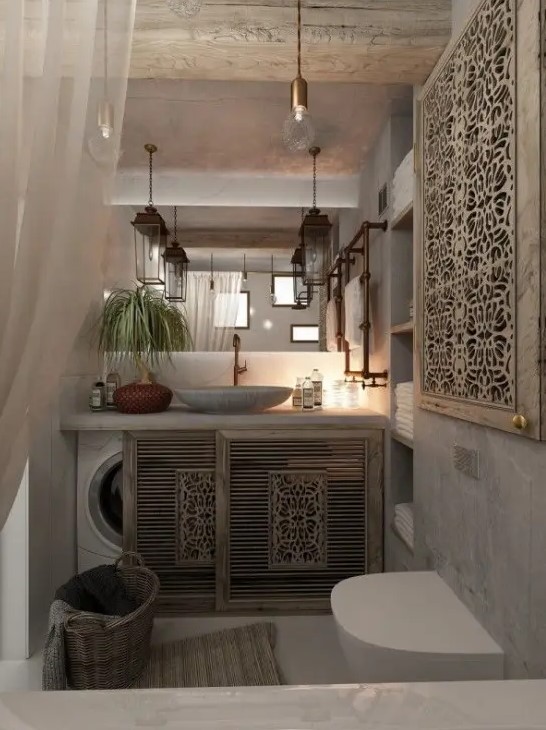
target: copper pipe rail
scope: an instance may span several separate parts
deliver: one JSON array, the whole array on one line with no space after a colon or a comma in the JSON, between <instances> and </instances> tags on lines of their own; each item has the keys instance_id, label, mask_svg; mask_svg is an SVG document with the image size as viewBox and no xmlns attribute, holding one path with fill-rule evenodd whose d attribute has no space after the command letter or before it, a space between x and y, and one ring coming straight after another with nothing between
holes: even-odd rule
<instances>
[{"instance_id":1,"label":"copper pipe rail","mask_svg":"<svg viewBox=\"0 0 546 730\"><path fill-rule=\"evenodd\" d=\"M342 269L344 258L339 256L332 266L328 275L327 290L327 297L329 302L334 297L336 309L336 328L337 351L342 352L344 348L344 332L343 313L342 309L343 299L342 289L343 285L343 273ZM332 293L332 279L336 279L336 286Z\"/></svg>"},{"instance_id":2,"label":"copper pipe rail","mask_svg":"<svg viewBox=\"0 0 546 730\"><path fill-rule=\"evenodd\" d=\"M377 380L388 380L388 370L376 372L370 370L370 331L371 327L370 316L370 280L371 276L370 269L370 230L379 230L386 231L388 226L387 222L376 222L364 221L355 236L344 250L345 277L347 285L350 279L351 264L355 262L352 254L360 254L363 258L363 272L359 280L364 286L363 309L363 320L360 327L363 333L363 370L351 370L350 353L349 344L345 340L345 378L349 377L354 379L358 378L364 387L386 387L386 383L377 383ZM356 246L362 238L362 246L358 248ZM371 379L371 383L365 382Z\"/></svg>"}]
</instances>

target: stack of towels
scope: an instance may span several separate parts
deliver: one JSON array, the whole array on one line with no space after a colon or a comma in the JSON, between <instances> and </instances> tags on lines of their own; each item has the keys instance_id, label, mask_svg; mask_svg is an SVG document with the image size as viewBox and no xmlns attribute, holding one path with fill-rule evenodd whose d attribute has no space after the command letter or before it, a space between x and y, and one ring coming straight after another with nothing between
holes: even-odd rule
<instances>
[{"instance_id":1,"label":"stack of towels","mask_svg":"<svg viewBox=\"0 0 546 730\"><path fill-rule=\"evenodd\" d=\"M395 400L396 408L394 418L394 430L399 434L409 439L413 440L413 407L414 403L413 388L413 382L404 382L396 385L395 390Z\"/></svg>"},{"instance_id":2,"label":"stack of towels","mask_svg":"<svg viewBox=\"0 0 546 730\"><path fill-rule=\"evenodd\" d=\"M413 550L414 542L414 526L413 503L403 503L395 505L394 516L394 528L402 540Z\"/></svg>"},{"instance_id":3,"label":"stack of towels","mask_svg":"<svg viewBox=\"0 0 546 730\"><path fill-rule=\"evenodd\" d=\"M413 199L414 173L413 152L413 148L407 155L396 170L393 180L392 187L392 217L394 218L404 210Z\"/></svg>"}]
</instances>

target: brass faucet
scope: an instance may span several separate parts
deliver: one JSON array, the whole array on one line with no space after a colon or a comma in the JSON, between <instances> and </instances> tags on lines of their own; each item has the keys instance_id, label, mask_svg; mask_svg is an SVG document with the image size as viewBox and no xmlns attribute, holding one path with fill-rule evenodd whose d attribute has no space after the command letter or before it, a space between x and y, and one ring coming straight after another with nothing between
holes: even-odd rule
<instances>
[{"instance_id":1,"label":"brass faucet","mask_svg":"<svg viewBox=\"0 0 546 730\"><path fill-rule=\"evenodd\" d=\"M236 387L239 383L239 375L247 371L247 363L245 358L244 366L239 366L239 358L241 343L241 339L238 334L234 334L233 339L233 346L235 350L235 356L233 374L233 383Z\"/></svg>"}]
</instances>

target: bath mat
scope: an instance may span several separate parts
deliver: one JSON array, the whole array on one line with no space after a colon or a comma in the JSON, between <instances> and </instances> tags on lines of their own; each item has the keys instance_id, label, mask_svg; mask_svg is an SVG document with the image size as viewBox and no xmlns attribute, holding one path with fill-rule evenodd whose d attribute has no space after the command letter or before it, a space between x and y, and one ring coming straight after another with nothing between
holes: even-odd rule
<instances>
[{"instance_id":1,"label":"bath mat","mask_svg":"<svg viewBox=\"0 0 546 730\"><path fill-rule=\"evenodd\" d=\"M258 623L251 625L219 631L174 642L170 642L152 646L150 661L136 686L140 688L208 687L251 686L269 686L282 684L280 678L273 650L275 638L275 626L269 623Z\"/></svg>"}]
</instances>

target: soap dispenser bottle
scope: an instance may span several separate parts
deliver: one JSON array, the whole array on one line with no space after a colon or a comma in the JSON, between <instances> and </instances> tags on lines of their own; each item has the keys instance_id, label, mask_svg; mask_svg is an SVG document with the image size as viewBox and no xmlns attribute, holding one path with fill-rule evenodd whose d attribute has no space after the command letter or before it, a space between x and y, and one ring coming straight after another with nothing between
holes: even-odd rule
<instances>
[{"instance_id":1,"label":"soap dispenser bottle","mask_svg":"<svg viewBox=\"0 0 546 730\"><path fill-rule=\"evenodd\" d=\"M117 389L121 384L121 380L119 374L116 372L110 372L107 377L106 382L106 408L111 410L116 408L114 401L114 395Z\"/></svg>"},{"instance_id":2,"label":"soap dispenser bottle","mask_svg":"<svg viewBox=\"0 0 546 730\"><path fill-rule=\"evenodd\" d=\"M103 381L99 377L92 387L90 393L89 402L89 406L92 411L102 411L105 406L105 386Z\"/></svg>"},{"instance_id":3,"label":"soap dispenser bottle","mask_svg":"<svg viewBox=\"0 0 546 730\"><path fill-rule=\"evenodd\" d=\"M322 407L323 403L323 376L316 367L312 372L311 379L313 387L314 395L314 406L320 408Z\"/></svg>"},{"instance_id":4,"label":"soap dispenser bottle","mask_svg":"<svg viewBox=\"0 0 546 730\"><path fill-rule=\"evenodd\" d=\"M303 390L302 386L303 382L303 378L299 377L297 379L296 385L293 392L292 399L292 406L296 409L301 410L303 406Z\"/></svg>"},{"instance_id":5,"label":"soap dispenser bottle","mask_svg":"<svg viewBox=\"0 0 546 730\"><path fill-rule=\"evenodd\" d=\"M303 410L314 410L314 391L313 384L309 376L307 376L304 381L302 387L303 406Z\"/></svg>"}]
</instances>

